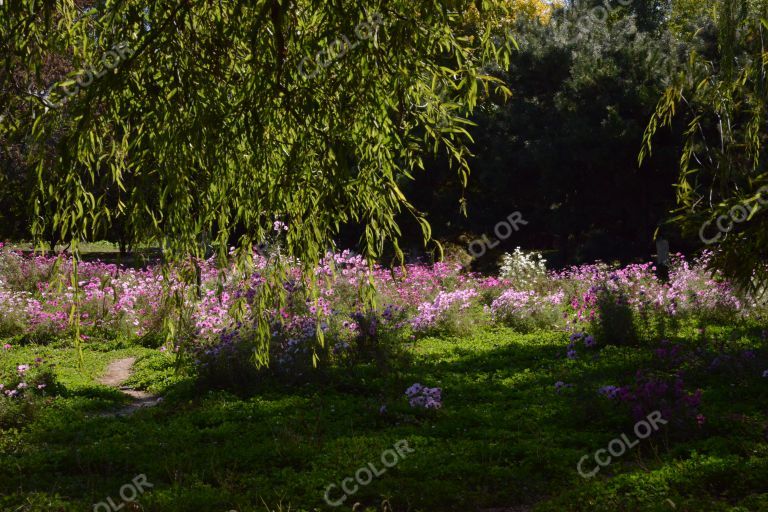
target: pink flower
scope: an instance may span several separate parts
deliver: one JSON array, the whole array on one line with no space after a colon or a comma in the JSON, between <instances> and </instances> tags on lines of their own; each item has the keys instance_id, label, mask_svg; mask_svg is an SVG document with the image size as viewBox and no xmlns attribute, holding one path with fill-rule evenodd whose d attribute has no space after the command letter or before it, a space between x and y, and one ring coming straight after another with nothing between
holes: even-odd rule
<instances>
[{"instance_id":1,"label":"pink flower","mask_svg":"<svg viewBox=\"0 0 768 512\"><path fill-rule=\"evenodd\" d=\"M9 350L13 347L11 345L6 343L6 344L3 345L3 349L5 350Z\"/></svg>"}]
</instances>

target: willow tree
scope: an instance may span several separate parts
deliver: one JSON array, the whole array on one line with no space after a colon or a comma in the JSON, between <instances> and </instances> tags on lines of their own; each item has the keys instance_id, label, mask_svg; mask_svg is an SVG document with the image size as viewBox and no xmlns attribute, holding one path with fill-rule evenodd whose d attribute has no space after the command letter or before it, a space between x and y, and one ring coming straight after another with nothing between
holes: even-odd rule
<instances>
[{"instance_id":1,"label":"willow tree","mask_svg":"<svg viewBox=\"0 0 768 512\"><path fill-rule=\"evenodd\" d=\"M509 17L505 2L404 0L264 0L246 1L144 0L6 0L0 4L0 140L24 140L28 162L36 171L38 184L33 199L33 233L38 239L52 231L77 251L77 242L103 232L119 220L143 241L159 243L170 262L201 254L201 237L209 236L223 262L234 235L239 257L246 260L254 244L267 237L276 219L288 225L284 250L307 266L313 265L344 223L353 222L365 228L360 247L370 261L380 256L388 243L399 256L397 214L407 210L419 221L428 240L429 224L401 192L400 184L421 168L427 153L446 152L465 182L469 173L467 117L485 90L507 91L483 70L487 65L507 66L510 42L499 37L499 24ZM486 27L474 35L458 31L463 13L473 6L482 12ZM53 61L67 63L70 69L55 81L43 80ZM270 289L281 290L276 276Z\"/></svg>"},{"instance_id":2,"label":"willow tree","mask_svg":"<svg viewBox=\"0 0 768 512\"><path fill-rule=\"evenodd\" d=\"M646 131L641 160L651 152L653 136L660 127L670 125L677 116L686 122L677 191L679 208L673 220L715 250L712 264L745 288L757 294L764 294L768 281L768 169L768 40L768 0L722 0L714 12L718 33L717 51L707 55L692 53L686 72L680 74L661 99Z\"/></svg>"}]
</instances>

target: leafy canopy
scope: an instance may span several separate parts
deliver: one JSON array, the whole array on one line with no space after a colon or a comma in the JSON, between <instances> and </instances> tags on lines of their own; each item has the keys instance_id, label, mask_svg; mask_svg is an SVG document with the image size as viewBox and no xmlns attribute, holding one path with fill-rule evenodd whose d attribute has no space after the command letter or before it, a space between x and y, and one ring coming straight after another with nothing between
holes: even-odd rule
<instances>
[{"instance_id":1,"label":"leafy canopy","mask_svg":"<svg viewBox=\"0 0 768 512\"><path fill-rule=\"evenodd\" d=\"M429 224L401 192L401 183L422 167L425 154L445 152L465 182L468 174L466 118L484 92L507 93L497 80L483 73L483 64L507 65L511 47L498 28L510 15L504 2L264 0L254 2L173 0L84 2L80 1L6 0L0 8L0 100L2 120L0 140L24 141L28 165L37 170L32 231L39 240L51 232L74 246L119 222L139 241L160 243L170 261L202 254L206 240L212 242L223 262L234 241L241 264L246 265L253 246L269 237L276 219L288 225L283 242L286 252L309 268L332 243L341 226L351 222L363 227L362 249L369 260L381 255L389 241L398 256L396 214L408 210L418 219L428 240ZM472 7L482 12L486 27L473 34L461 32L461 17ZM279 301L283 274L270 275L265 303ZM52 66L67 70L57 81L43 80ZM264 340L269 336L267 323L262 321Z\"/></svg>"},{"instance_id":2,"label":"leafy canopy","mask_svg":"<svg viewBox=\"0 0 768 512\"><path fill-rule=\"evenodd\" d=\"M722 0L714 11L718 37L717 50L712 54L691 53L687 71L680 74L661 99L646 131L640 161L651 153L652 139L660 127L671 125L675 117L682 117L686 122L677 188L679 211L675 220L692 233L701 234L703 240L717 243L713 264L746 288L762 295L768 282L768 269L765 264L768 251L768 173L766 169L768 138L766 115L768 111L768 21L768 0Z\"/></svg>"},{"instance_id":3,"label":"leafy canopy","mask_svg":"<svg viewBox=\"0 0 768 512\"><path fill-rule=\"evenodd\" d=\"M234 233L245 251L268 235L276 218L290 226L284 241L289 254L313 262L345 221L365 225L364 247L367 257L380 255L386 241L395 241L399 230L392 219L399 210L413 210L398 184L421 166L425 151L446 151L464 177L468 174L465 117L474 106L480 90L494 80L482 74L481 62L506 60L509 45L490 34L494 18L503 16L503 6L480 1L490 29L477 37L462 37L453 27L473 2L388 1L380 2L266 0L261 2L109 1L87 5L69 0L54 2L23 0L6 2L1 8L3 134L26 139L30 159L37 169L34 233L41 237L50 224L66 241L85 239L120 216L128 219L137 238L160 242L172 258L200 252L200 235L208 231L223 255ZM71 63L71 71L54 84L37 81L53 58ZM126 57L111 69L104 69L104 55L122 43ZM320 49L321 66L314 66Z\"/></svg>"}]
</instances>

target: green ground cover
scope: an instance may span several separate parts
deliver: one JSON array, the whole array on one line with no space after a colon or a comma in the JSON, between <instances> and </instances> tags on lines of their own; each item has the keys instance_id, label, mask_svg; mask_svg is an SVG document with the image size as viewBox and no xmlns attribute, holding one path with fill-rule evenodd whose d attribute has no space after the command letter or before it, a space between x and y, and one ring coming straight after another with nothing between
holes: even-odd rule
<instances>
[{"instance_id":1,"label":"green ground cover","mask_svg":"<svg viewBox=\"0 0 768 512\"><path fill-rule=\"evenodd\" d=\"M125 510L167 511L350 510L430 511L439 510L768 510L768 445L766 441L768 382L750 356L741 364L740 354L759 353L764 341L757 327L709 327L706 332L682 330L677 340L686 350L686 388L702 390L702 424L670 422L589 479L581 478L575 466L587 454L586 468L596 467L591 455L625 432L631 436L634 423L623 404L597 394L599 387L624 382L640 367L654 368L657 346L609 347L572 361L564 357L567 336L553 330L522 335L510 329L483 330L466 337L429 337L408 345L404 355L386 369L370 363L321 371L300 385L265 379L243 397L220 391L202 391L190 377L174 376L173 355L119 341L86 343L83 371L77 369L77 353L65 345L27 345L7 350L0 361L0 371L7 372L38 357L55 364L61 393L32 405L21 425L3 430L0 441L0 509L10 511L84 511L111 496L118 505L120 488L142 474L152 486ZM164 395L160 405L125 417L101 417L99 413L117 408L127 400L119 391L95 383L110 360L137 356L136 371L127 384ZM323 493L371 462L381 468L381 454L402 439L413 451L335 508L324 502ZM414 382L442 387L443 407L437 410L412 409L402 392ZM713 369L711 361L717 357L730 362ZM338 486L328 494L334 501L343 495ZM556 390L558 380L568 385Z\"/></svg>"}]
</instances>

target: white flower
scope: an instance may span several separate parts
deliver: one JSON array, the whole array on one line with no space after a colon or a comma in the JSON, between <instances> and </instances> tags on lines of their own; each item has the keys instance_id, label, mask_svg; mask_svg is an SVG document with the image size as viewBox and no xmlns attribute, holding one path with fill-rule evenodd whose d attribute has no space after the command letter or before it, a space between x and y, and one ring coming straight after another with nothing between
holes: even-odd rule
<instances>
[{"instance_id":1,"label":"white flower","mask_svg":"<svg viewBox=\"0 0 768 512\"><path fill-rule=\"evenodd\" d=\"M540 253L534 253L524 254L519 246L512 254L507 253L503 254L500 269L500 277L512 281L518 289L523 289L531 287L537 280L546 276L546 261Z\"/></svg>"}]
</instances>

